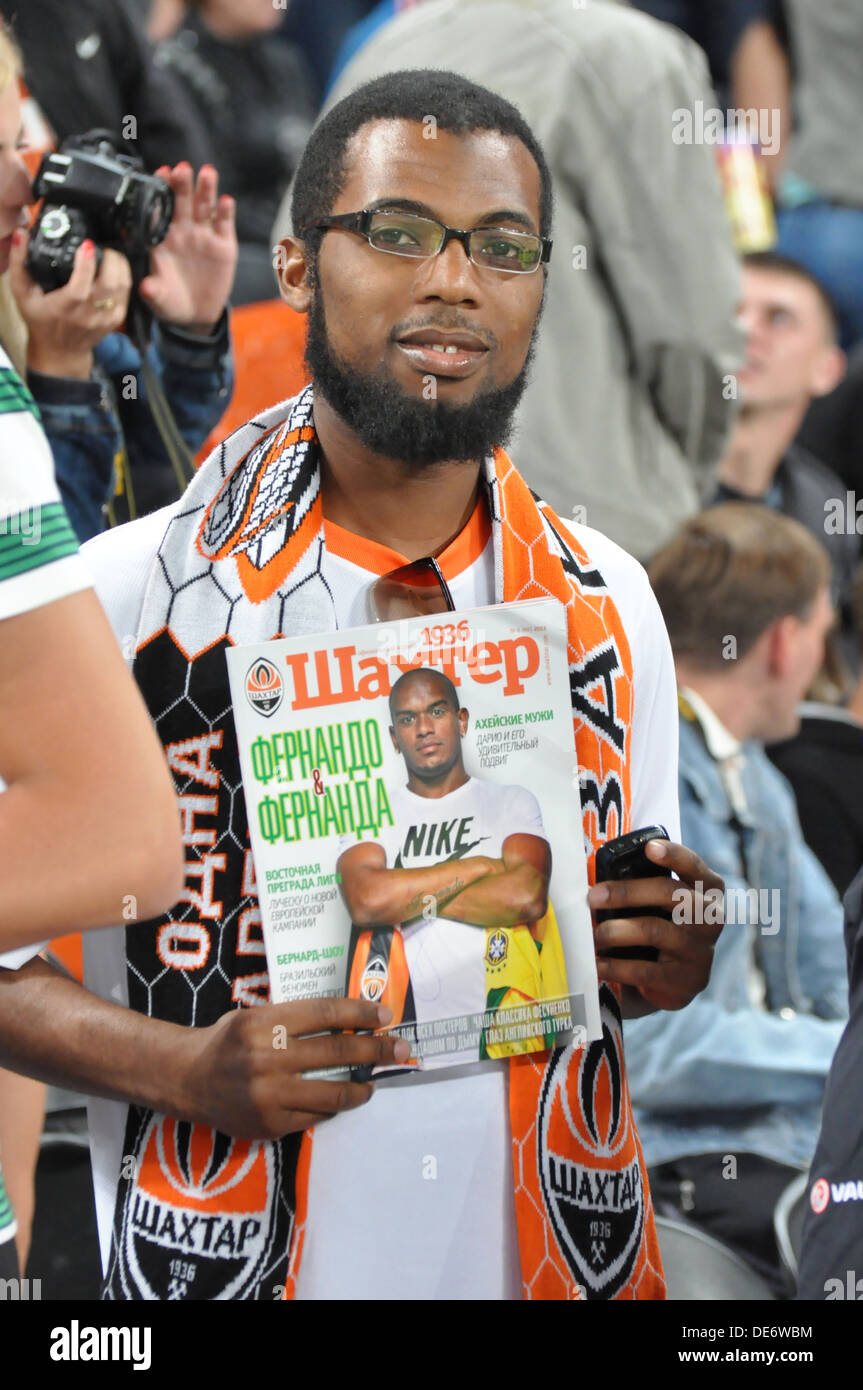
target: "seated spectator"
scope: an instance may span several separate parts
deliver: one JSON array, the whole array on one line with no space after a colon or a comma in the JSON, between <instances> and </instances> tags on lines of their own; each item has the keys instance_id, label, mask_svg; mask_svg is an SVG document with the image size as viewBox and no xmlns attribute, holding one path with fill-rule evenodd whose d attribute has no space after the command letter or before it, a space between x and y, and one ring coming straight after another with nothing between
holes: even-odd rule
<instances>
[{"instance_id":1,"label":"seated spectator","mask_svg":"<svg viewBox=\"0 0 863 1390\"><path fill-rule=\"evenodd\" d=\"M863 1068L863 871L861 867L845 898L845 943L847 952L850 1002L848 1022L835 1054L825 1091L822 1125L810 1173L809 1206L804 1223L798 1278L798 1298L806 1300L861 1300L863 1292L860 1252L863 1247L863 1205L860 1182L863 1171L863 1128L860 1123Z\"/></svg>"},{"instance_id":2,"label":"seated spectator","mask_svg":"<svg viewBox=\"0 0 863 1390\"><path fill-rule=\"evenodd\" d=\"M863 6L856 0L786 0L795 78L793 96L798 125L785 155L778 190L778 250L806 265L827 289L838 308L841 345L848 351L863 338L863 146L859 137L863 116Z\"/></svg>"},{"instance_id":3,"label":"seated spectator","mask_svg":"<svg viewBox=\"0 0 863 1390\"><path fill-rule=\"evenodd\" d=\"M720 870L725 880L726 927L716 944L710 984L697 1000L678 1013L658 1014L624 1025L631 1090L657 1210L671 1208L735 1248L781 1293L786 1292L773 1235L772 1209L787 1183L810 1163L817 1136L824 1083L845 1017L845 969L839 896L802 837L791 790L766 756L763 745L797 729L797 705L822 660L825 634L832 621L827 555L801 525L762 507L730 505L712 509L690 520L652 562L649 574L672 641L680 695L680 808L683 839Z\"/></svg>"},{"instance_id":4,"label":"seated spectator","mask_svg":"<svg viewBox=\"0 0 863 1390\"><path fill-rule=\"evenodd\" d=\"M503 0L491 6L482 0L428 0L407 10L373 36L347 67L328 99L328 107L363 82L401 68L436 66L453 69L515 103L548 149L555 183L554 255L564 266L547 301L537 340L534 371L518 411L512 456L527 482L559 513L596 528L641 559L650 556L682 520L708 501L734 408L726 384L739 359L739 333L733 320L740 277L711 146L674 143L670 136L674 110L713 99L703 54L684 35L626 7L602 0L574 8L570 0ZM286 214L274 240L288 231Z\"/></svg>"},{"instance_id":5,"label":"seated spectator","mask_svg":"<svg viewBox=\"0 0 863 1390\"><path fill-rule=\"evenodd\" d=\"M180 30L156 52L160 66L181 81L210 132L223 189L236 199L240 255L232 299L237 305L277 296L272 257L271 230L280 202L308 138L317 104L300 50L274 36L284 13L269 0L192 0Z\"/></svg>"},{"instance_id":6,"label":"seated spectator","mask_svg":"<svg viewBox=\"0 0 863 1390\"><path fill-rule=\"evenodd\" d=\"M846 704L809 699L800 706L800 730L794 738L771 746L770 757L794 789L803 835L831 878L840 896L844 894L863 863L863 672ZM863 567L857 573L852 606L859 652L863 668Z\"/></svg>"},{"instance_id":7,"label":"seated spectator","mask_svg":"<svg viewBox=\"0 0 863 1390\"><path fill-rule=\"evenodd\" d=\"M803 268L771 252L759 252L745 257L740 315L746 334L746 359L737 375L742 405L720 466L719 484L713 501L759 501L800 521L827 548L832 561L834 603L847 606L858 558L857 535L827 529L829 502L845 495L838 477L794 440L811 400L832 390L844 371L844 356L838 347L835 316L830 302L818 282Z\"/></svg>"}]
</instances>

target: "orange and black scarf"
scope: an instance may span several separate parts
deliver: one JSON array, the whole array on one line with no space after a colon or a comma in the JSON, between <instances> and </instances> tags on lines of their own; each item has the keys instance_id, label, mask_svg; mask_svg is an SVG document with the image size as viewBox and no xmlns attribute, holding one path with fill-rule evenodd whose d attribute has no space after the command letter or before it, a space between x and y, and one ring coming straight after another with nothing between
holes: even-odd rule
<instances>
[{"instance_id":1,"label":"orange and black scarf","mask_svg":"<svg viewBox=\"0 0 863 1390\"><path fill-rule=\"evenodd\" d=\"M173 770L184 830L187 868L183 898L166 917L126 931L129 1006L143 1013L191 1026L208 1026L229 1009L266 1003L268 980L224 657L227 645L334 630L335 611L322 569L324 533L311 387L238 430L207 459L173 515L150 572L134 670ZM509 1062L514 1186L524 1297L543 1299L662 1298L664 1286L645 1171L625 1078L620 1008L613 988L601 986L602 1039L590 1045L516 1058ZM104 1297L119 1299L271 1299L293 1294L302 1254L313 1131L272 1142L249 1142L130 1106ZM503 602L553 595L567 608L571 694L590 877L596 845L630 828L629 756L633 689L630 649L612 598L583 548L531 493L502 450L485 463L484 478L493 531L496 597Z\"/></svg>"}]
</instances>

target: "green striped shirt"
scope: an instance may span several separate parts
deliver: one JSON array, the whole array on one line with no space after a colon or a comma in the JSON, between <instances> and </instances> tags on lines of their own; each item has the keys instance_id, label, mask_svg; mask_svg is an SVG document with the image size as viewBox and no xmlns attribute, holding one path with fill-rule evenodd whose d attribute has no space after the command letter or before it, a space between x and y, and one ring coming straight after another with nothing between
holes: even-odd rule
<instances>
[{"instance_id":1,"label":"green striped shirt","mask_svg":"<svg viewBox=\"0 0 863 1390\"><path fill-rule=\"evenodd\" d=\"M7 1195L3 1181L2 1170L0 1170L0 1244L14 1235L16 1230L16 1225L13 1211Z\"/></svg>"},{"instance_id":2,"label":"green striped shirt","mask_svg":"<svg viewBox=\"0 0 863 1390\"><path fill-rule=\"evenodd\" d=\"M78 544L55 484L51 449L42 429L36 403L0 347L0 619L17 615L89 586L86 574L77 556Z\"/></svg>"},{"instance_id":3,"label":"green striped shirt","mask_svg":"<svg viewBox=\"0 0 863 1390\"><path fill-rule=\"evenodd\" d=\"M5 580L76 553L78 548L77 540L66 515L62 502L56 501L36 505L12 516L0 519L0 583Z\"/></svg>"}]
</instances>

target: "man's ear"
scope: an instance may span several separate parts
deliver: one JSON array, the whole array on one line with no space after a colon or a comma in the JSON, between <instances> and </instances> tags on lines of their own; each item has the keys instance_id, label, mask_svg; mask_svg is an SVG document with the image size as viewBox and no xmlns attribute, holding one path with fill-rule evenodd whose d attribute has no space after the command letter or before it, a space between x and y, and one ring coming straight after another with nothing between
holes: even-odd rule
<instances>
[{"instance_id":1,"label":"man's ear","mask_svg":"<svg viewBox=\"0 0 863 1390\"><path fill-rule=\"evenodd\" d=\"M463 708L458 711L458 717L460 732L460 736L463 738L466 734L469 723L469 713L467 709Z\"/></svg>"},{"instance_id":2,"label":"man's ear","mask_svg":"<svg viewBox=\"0 0 863 1390\"><path fill-rule=\"evenodd\" d=\"M838 385L845 375L847 363L846 354L836 345L825 348L813 373L813 385L812 394L817 397L827 395Z\"/></svg>"},{"instance_id":3,"label":"man's ear","mask_svg":"<svg viewBox=\"0 0 863 1390\"><path fill-rule=\"evenodd\" d=\"M785 675L789 662L794 632L800 621L793 615L789 614L776 619L765 632L759 640L764 642L767 670L770 675L781 679Z\"/></svg>"},{"instance_id":4,"label":"man's ear","mask_svg":"<svg viewBox=\"0 0 863 1390\"><path fill-rule=\"evenodd\" d=\"M393 726L389 726L389 731L393 746L397 754L401 754L401 750L396 738L395 731Z\"/></svg>"},{"instance_id":5,"label":"man's ear","mask_svg":"<svg viewBox=\"0 0 863 1390\"><path fill-rule=\"evenodd\" d=\"M304 240L288 235L280 241L274 249L274 267L282 299L297 312L303 313L307 312L311 303L313 293L310 282L308 262Z\"/></svg>"}]
</instances>

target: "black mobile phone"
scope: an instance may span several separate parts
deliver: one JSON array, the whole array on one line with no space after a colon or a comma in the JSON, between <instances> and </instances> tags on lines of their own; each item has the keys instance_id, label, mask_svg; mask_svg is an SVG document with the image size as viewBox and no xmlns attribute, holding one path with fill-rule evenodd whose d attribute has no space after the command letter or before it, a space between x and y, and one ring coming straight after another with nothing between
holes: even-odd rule
<instances>
[{"instance_id":1,"label":"black mobile phone","mask_svg":"<svg viewBox=\"0 0 863 1390\"><path fill-rule=\"evenodd\" d=\"M596 883L604 881L632 880L650 877L670 877L670 871L647 858L644 847L649 841L659 839L669 840L669 835L663 826L653 825L616 838L599 847L596 854ZM671 913L663 909L628 908L624 909L603 909L595 913L596 921L648 915L671 919ZM627 959L658 960L657 948L647 946L610 948L598 954L605 957Z\"/></svg>"}]
</instances>

